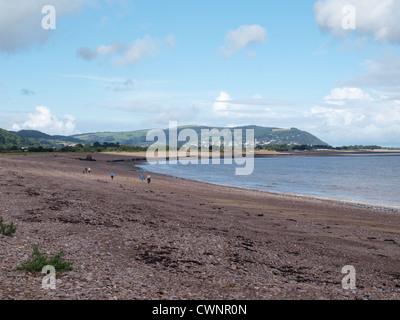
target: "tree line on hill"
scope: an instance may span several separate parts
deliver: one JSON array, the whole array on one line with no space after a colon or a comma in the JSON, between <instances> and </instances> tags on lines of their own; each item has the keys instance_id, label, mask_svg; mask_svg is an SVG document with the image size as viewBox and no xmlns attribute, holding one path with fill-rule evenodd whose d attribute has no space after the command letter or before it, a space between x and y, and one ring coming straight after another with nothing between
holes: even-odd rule
<instances>
[{"instance_id":1,"label":"tree line on hill","mask_svg":"<svg viewBox=\"0 0 400 320\"><path fill-rule=\"evenodd\" d=\"M96 141L92 146L90 143L82 144L77 144L73 146L66 146L58 148L39 146L34 146L24 149L28 152L78 152L76 153L83 152L111 152L115 151L126 152L136 152L147 151L147 147L121 145L118 143L108 143L106 142L102 144Z\"/></svg>"}]
</instances>

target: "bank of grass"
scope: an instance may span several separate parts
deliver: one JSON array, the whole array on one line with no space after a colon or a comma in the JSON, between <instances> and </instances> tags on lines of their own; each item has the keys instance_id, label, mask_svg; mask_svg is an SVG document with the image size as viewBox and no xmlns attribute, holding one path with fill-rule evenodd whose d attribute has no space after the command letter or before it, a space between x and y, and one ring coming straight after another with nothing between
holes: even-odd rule
<instances>
[{"instance_id":1,"label":"bank of grass","mask_svg":"<svg viewBox=\"0 0 400 320\"><path fill-rule=\"evenodd\" d=\"M114 151L110 151L106 150L108 151L95 152L98 153L104 154L117 155L135 156L140 157L146 157L147 151L117 151L119 150Z\"/></svg>"},{"instance_id":2,"label":"bank of grass","mask_svg":"<svg viewBox=\"0 0 400 320\"><path fill-rule=\"evenodd\" d=\"M24 155L24 152L18 151L19 152L9 151L5 151L1 150L0 153L0 157L3 156L9 156Z\"/></svg>"},{"instance_id":3,"label":"bank of grass","mask_svg":"<svg viewBox=\"0 0 400 320\"><path fill-rule=\"evenodd\" d=\"M21 264L16 270L23 270L27 271L31 273L40 272L42 271L44 267L49 265L55 267L56 272L60 272L73 271L73 266L72 268L73 263L64 260L63 258L65 254L62 250L56 254L52 257L47 256L39 251L39 245L33 245L33 250L32 257L26 261Z\"/></svg>"},{"instance_id":4,"label":"bank of grass","mask_svg":"<svg viewBox=\"0 0 400 320\"><path fill-rule=\"evenodd\" d=\"M3 156L23 156L39 154L41 155L46 154L55 154L58 152L38 152L20 151L7 151L1 150L0 153L0 157ZM61 153L60 151L59 153Z\"/></svg>"}]
</instances>

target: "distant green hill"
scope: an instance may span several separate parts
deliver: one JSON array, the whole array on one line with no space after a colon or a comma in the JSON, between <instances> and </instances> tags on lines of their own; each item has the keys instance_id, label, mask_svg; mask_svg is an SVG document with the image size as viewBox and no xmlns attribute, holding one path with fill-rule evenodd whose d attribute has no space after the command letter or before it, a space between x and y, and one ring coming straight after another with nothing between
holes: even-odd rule
<instances>
[{"instance_id":1,"label":"distant green hill","mask_svg":"<svg viewBox=\"0 0 400 320\"><path fill-rule=\"evenodd\" d=\"M328 146L328 144L309 133L295 128L287 129L274 128L255 126L243 126L241 127L230 128L231 132L235 129L242 129L244 135L246 129L254 129L256 144L293 144L315 146L315 145ZM144 146L150 145L154 142L147 142L146 137L148 130L138 130L140 131L120 132L90 133L71 136L74 137L73 138L92 143L96 142L105 143L103 142L115 143L119 142L120 144ZM178 128L178 133L184 129L194 129L200 138L201 135L201 129L213 129L215 127L197 126L185 126ZM164 130L168 139L169 134L168 129ZM215 129L222 130L226 128L215 128Z\"/></svg>"},{"instance_id":2,"label":"distant green hill","mask_svg":"<svg viewBox=\"0 0 400 320\"><path fill-rule=\"evenodd\" d=\"M0 149L10 148L14 146L18 148L37 145L56 147L73 144L81 144L98 142L101 143L115 143L119 142L121 145L148 146L154 143L146 141L146 137L149 130L143 130L123 132L109 132L80 134L71 136L53 135L49 135L36 130L22 130L18 132L9 132L0 128ZM245 129L254 129L256 144L264 145L271 144L291 144L315 146L315 145L328 146L326 142L322 141L310 133L295 128L285 129L254 126L241 126L243 127L228 128L233 132L234 129L243 129L243 142L245 139ZM184 129L193 129L201 138L201 130L206 129L210 130L215 129L222 130L227 128L218 128L203 126L185 126L178 128L178 133ZM169 136L169 129L164 129L168 142Z\"/></svg>"},{"instance_id":3,"label":"distant green hill","mask_svg":"<svg viewBox=\"0 0 400 320\"><path fill-rule=\"evenodd\" d=\"M0 149L8 149L6 150L19 149L24 147L35 146L34 142L24 137L19 136L11 132L7 131L3 129L0 129Z\"/></svg>"},{"instance_id":4,"label":"distant green hill","mask_svg":"<svg viewBox=\"0 0 400 320\"><path fill-rule=\"evenodd\" d=\"M75 135L71 137L84 141L92 143L97 142L103 143L106 142L111 143L115 143L119 142L120 144L131 145L148 145L152 143L146 143L146 137L148 130L138 130L140 131L118 132L112 132L94 133L90 133Z\"/></svg>"},{"instance_id":5,"label":"distant green hill","mask_svg":"<svg viewBox=\"0 0 400 320\"><path fill-rule=\"evenodd\" d=\"M57 147L65 145L75 144L79 143L83 143L85 142L81 140L73 137L68 136L56 135L49 135L36 130L22 130L18 132L11 132L21 137L23 137L39 143L40 145L53 147Z\"/></svg>"}]
</instances>

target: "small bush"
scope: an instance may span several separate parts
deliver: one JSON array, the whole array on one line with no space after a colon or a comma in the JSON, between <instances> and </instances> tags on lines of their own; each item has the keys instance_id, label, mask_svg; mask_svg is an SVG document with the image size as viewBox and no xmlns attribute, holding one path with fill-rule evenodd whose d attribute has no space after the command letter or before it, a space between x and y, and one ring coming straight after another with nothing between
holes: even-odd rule
<instances>
[{"instance_id":1,"label":"small bush","mask_svg":"<svg viewBox=\"0 0 400 320\"><path fill-rule=\"evenodd\" d=\"M0 233L6 236L12 237L16 231L16 226L12 223L7 225L3 223L3 220L0 216Z\"/></svg>"},{"instance_id":2,"label":"small bush","mask_svg":"<svg viewBox=\"0 0 400 320\"><path fill-rule=\"evenodd\" d=\"M44 266L50 265L54 267L57 272L73 271L72 262L68 262L63 260L64 252L62 251L58 253L54 256L49 258L48 256L44 254L39 251L39 247L36 243L33 248L32 258L22 263L20 267L17 268L17 270L25 270L32 273L37 272L41 272Z\"/></svg>"}]
</instances>

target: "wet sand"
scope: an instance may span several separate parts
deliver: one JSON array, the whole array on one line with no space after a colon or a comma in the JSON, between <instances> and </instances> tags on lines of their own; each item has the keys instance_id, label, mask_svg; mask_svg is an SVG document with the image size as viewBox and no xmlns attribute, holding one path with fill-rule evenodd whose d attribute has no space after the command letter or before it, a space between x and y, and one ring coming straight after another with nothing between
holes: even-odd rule
<instances>
[{"instance_id":1,"label":"wet sand","mask_svg":"<svg viewBox=\"0 0 400 320\"><path fill-rule=\"evenodd\" d=\"M152 174L151 185L140 181L138 172L132 168L132 163L109 162L125 158L116 154L93 154L94 162L79 161L87 154L41 155L0 157L0 215L6 223L14 222L17 226L16 235L11 238L0 235L0 299L248 299L255 300L278 299L400 299L400 213L379 210L327 201L218 186ZM65 259L74 263L75 271L57 274L57 290L45 290L41 288L43 274L32 274L14 269L31 255L34 243L39 244L42 251L52 254L64 250ZM343 276L341 269L348 264L356 268L356 290L344 290L341 283ZM86 175L82 173L85 167L91 167L91 173ZM111 171L116 175L112 182L109 176Z\"/></svg>"}]
</instances>

